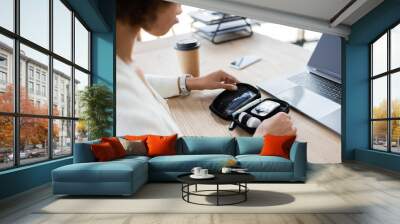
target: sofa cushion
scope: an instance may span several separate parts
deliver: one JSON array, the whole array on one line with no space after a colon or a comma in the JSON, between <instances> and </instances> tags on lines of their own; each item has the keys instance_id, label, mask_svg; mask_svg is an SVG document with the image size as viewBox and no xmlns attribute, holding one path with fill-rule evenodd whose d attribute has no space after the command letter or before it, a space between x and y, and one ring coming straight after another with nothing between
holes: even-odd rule
<instances>
[{"instance_id":1,"label":"sofa cushion","mask_svg":"<svg viewBox=\"0 0 400 224\"><path fill-rule=\"evenodd\" d=\"M117 137L104 137L100 139L102 140L100 141L104 142L108 142L112 147L114 151L117 158L121 158L126 156L127 155L125 150L123 146Z\"/></svg>"},{"instance_id":2,"label":"sofa cushion","mask_svg":"<svg viewBox=\"0 0 400 224\"><path fill-rule=\"evenodd\" d=\"M241 168L247 168L249 172L292 172L293 170L293 163L289 160L281 157L273 156L248 155L239 155L235 157L238 161Z\"/></svg>"},{"instance_id":3,"label":"sofa cushion","mask_svg":"<svg viewBox=\"0 0 400 224\"><path fill-rule=\"evenodd\" d=\"M262 149L261 150L260 155L263 156L277 156L282 157L288 159L290 159L290 149L292 145L296 138L296 135L284 136L276 136L268 134L264 136L264 144Z\"/></svg>"},{"instance_id":4,"label":"sofa cushion","mask_svg":"<svg viewBox=\"0 0 400 224\"><path fill-rule=\"evenodd\" d=\"M263 146L263 137L237 137L236 140L237 142L236 155L255 154L259 154Z\"/></svg>"},{"instance_id":5,"label":"sofa cushion","mask_svg":"<svg viewBox=\"0 0 400 224\"><path fill-rule=\"evenodd\" d=\"M139 140L145 142L146 142L148 135L126 135L122 138L124 138L128 140Z\"/></svg>"},{"instance_id":6,"label":"sofa cushion","mask_svg":"<svg viewBox=\"0 0 400 224\"><path fill-rule=\"evenodd\" d=\"M177 144L177 154L191 155L214 154L218 154L235 155L235 139L231 137L212 137L190 136L187 136L180 138Z\"/></svg>"},{"instance_id":7,"label":"sofa cushion","mask_svg":"<svg viewBox=\"0 0 400 224\"><path fill-rule=\"evenodd\" d=\"M93 144L91 145L91 149L96 159L96 161L102 162L106 161L110 161L118 158L118 157L115 152L115 151L110 143L106 142L104 142L97 144Z\"/></svg>"},{"instance_id":8,"label":"sofa cushion","mask_svg":"<svg viewBox=\"0 0 400 224\"><path fill-rule=\"evenodd\" d=\"M131 182L133 177L134 173L142 173L147 176L147 164L145 161L138 159L121 159L123 160L118 160L106 162L102 162L80 163L72 164L57 168L52 172L53 176L53 181L60 182Z\"/></svg>"},{"instance_id":9,"label":"sofa cushion","mask_svg":"<svg viewBox=\"0 0 400 224\"><path fill-rule=\"evenodd\" d=\"M150 135L148 136L146 141L148 150L148 156L153 157L157 156L170 155L175 155L176 153L176 148L177 134L175 134L170 136Z\"/></svg>"},{"instance_id":10,"label":"sofa cushion","mask_svg":"<svg viewBox=\"0 0 400 224\"><path fill-rule=\"evenodd\" d=\"M127 156L131 155L135 155L146 156L147 154L147 152L146 143L140 140L128 140L123 138L119 138L119 139L125 150Z\"/></svg>"},{"instance_id":11,"label":"sofa cushion","mask_svg":"<svg viewBox=\"0 0 400 224\"><path fill-rule=\"evenodd\" d=\"M102 141L98 140L94 140L92 141L75 143L74 147L73 160L74 163L80 163L91 162L95 162L96 160L92 151L91 150L91 145L94 144L98 144Z\"/></svg>"},{"instance_id":12,"label":"sofa cushion","mask_svg":"<svg viewBox=\"0 0 400 224\"><path fill-rule=\"evenodd\" d=\"M150 157L144 156L130 155L132 156L126 156L126 157L115 160L112 162L120 162L135 163L135 161L149 162L147 161L151 158Z\"/></svg>"},{"instance_id":13,"label":"sofa cushion","mask_svg":"<svg viewBox=\"0 0 400 224\"><path fill-rule=\"evenodd\" d=\"M230 155L218 155L214 154L212 155L184 155L164 156L154 157L149 160L149 170L153 172L156 171L171 172L169 171L180 172L190 172L193 167L202 167L214 172L218 171L226 164L229 159L236 159Z\"/></svg>"}]
</instances>

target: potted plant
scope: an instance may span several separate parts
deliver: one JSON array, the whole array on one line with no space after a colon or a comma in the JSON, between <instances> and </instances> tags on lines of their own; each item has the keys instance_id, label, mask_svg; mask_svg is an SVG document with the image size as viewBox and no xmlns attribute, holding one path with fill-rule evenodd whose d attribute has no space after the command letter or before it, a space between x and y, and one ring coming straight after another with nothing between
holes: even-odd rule
<instances>
[{"instance_id":1,"label":"potted plant","mask_svg":"<svg viewBox=\"0 0 400 224\"><path fill-rule=\"evenodd\" d=\"M93 86L87 87L81 92L80 91L79 105L82 111L81 116L82 121L78 123L80 126L84 125L87 129L87 133L89 140L97 139L103 137L110 136L109 130L112 125L113 103L113 95L109 88L104 85L100 84L94 84Z\"/></svg>"}]
</instances>

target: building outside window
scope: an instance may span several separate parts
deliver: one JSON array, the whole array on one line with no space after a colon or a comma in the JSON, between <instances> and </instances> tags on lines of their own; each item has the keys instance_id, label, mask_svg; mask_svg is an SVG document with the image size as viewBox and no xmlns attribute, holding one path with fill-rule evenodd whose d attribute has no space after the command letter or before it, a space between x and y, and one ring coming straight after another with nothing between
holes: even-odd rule
<instances>
[{"instance_id":1,"label":"building outside window","mask_svg":"<svg viewBox=\"0 0 400 224\"><path fill-rule=\"evenodd\" d=\"M34 94L34 85L32 81L29 81L28 84L28 93L30 94Z\"/></svg>"},{"instance_id":2,"label":"building outside window","mask_svg":"<svg viewBox=\"0 0 400 224\"><path fill-rule=\"evenodd\" d=\"M400 24L397 25L389 29L370 44L371 66L370 84L371 88L370 92L371 98L371 149L394 153L400 153L400 68Z\"/></svg>"},{"instance_id":3,"label":"building outside window","mask_svg":"<svg viewBox=\"0 0 400 224\"><path fill-rule=\"evenodd\" d=\"M5 92L7 89L7 75L5 71L0 70L0 93Z\"/></svg>"},{"instance_id":4,"label":"building outside window","mask_svg":"<svg viewBox=\"0 0 400 224\"><path fill-rule=\"evenodd\" d=\"M79 92L83 86L88 86L90 82L84 82L80 80L90 80L90 33L86 26L75 14L71 7L61 0L47 0L21 1L17 4L10 0L12 7L19 7L6 14L12 16L11 20L19 21L15 30L4 27L7 31L0 30L0 88L2 83L11 87L0 91L0 115L1 126L0 137L0 170L8 169L34 163L72 155L74 142L87 139L86 126L79 122L79 114L70 106L79 102ZM20 84L19 88L15 88L14 76L14 69L17 65L19 73L17 77ZM14 61L14 54L18 54L20 61ZM62 104L57 100L62 93ZM53 89L50 89L50 80L53 80ZM67 86L79 86L79 88L64 88ZM14 104L18 107L20 111L14 111ZM20 95L14 92L20 90ZM59 80L63 82L61 87ZM53 106L49 105L53 100ZM37 133L34 137L33 132ZM74 76L79 73L78 77ZM20 49L17 53L16 49Z\"/></svg>"},{"instance_id":5,"label":"building outside window","mask_svg":"<svg viewBox=\"0 0 400 224\"><path fill-rule=\"evenodd\" d=\"M53 102L54 106L56 106L57 108L58 100L58 89L54 89L53 96Z\"/></svg>"},{"instance_id":6,"label":"building outside window","mask_svg":"<svg viewBox=\"0 0 400 224\"><path fill-rule=\"evenodd\" d=\"M42 92L42 96L46 97L46 86L42 85L42 90L41 88Z\"/></svg>"},{"instance_id":7,"label":"building outside window","mask_svg":"<svg viewBox=\"0 0 400 224\"><path fill-rule=\"evenodd\" d=\"M39 95L41 94L40 89L40 84L36 84L36 95L40 96Z\"/></svg>"},{"instance_id":8,"label":"building outside window","mask_svg":"<svg viewBox=\"0 0 400 224\"><path fill-rule=\"evenodd\" d=\"M5 85L7 84L7 76L6 72L2 71L0 71L0 84Z\"/></svg>"},{"instance_id":9,"label":"building outside window","mask_svg":"<svg viewBox=\"0 0 400 224\"><path fill-rule=\"evenodd\" d=\"M7 56L3 54L0 54L0 91L4 92L6 90L7 84L7 73L8 63Z\"/></svg>"},{"instance_id":10,"label":"building outside window","mask_svg":"<svg viewBox=\"0 0 400 224\"><path fill-rule=\"evenodd\" d=\"M40 81L40 71L38 68L36 71L36 80L39 81Z\"/></svg>"},{"instance_id":11,"label":"building outside window","mask_svg":"<svg viewBox=\"0 0 400 224\"><path fill-rule=\"evenodd\" d=\"M7 67L7 62L8 64L7 60L7 56L3 54L0 54L0 67L5 68Z\"/></svg>"},{"instance_id":12,"label":"building outside window","mask_svg":"<svg viewBox=\"0 0 400 224\"><path fill-rule=\"evenodd\" d=\"M29 73L29 79L33 80L34 78L34 70L32 66L29 66L28 75Z\"/></svg>"},{"instance_id":13,"label":"building outside window","mask_svg":"<svg viewBox=\"0 0 400 224\"><path fill-rule=\"evenodd\" d=\"M43 72L41 76L42 78L42 82L46 82L46 76L48 76L44 73Z\"/></svg>"}]
</instances>

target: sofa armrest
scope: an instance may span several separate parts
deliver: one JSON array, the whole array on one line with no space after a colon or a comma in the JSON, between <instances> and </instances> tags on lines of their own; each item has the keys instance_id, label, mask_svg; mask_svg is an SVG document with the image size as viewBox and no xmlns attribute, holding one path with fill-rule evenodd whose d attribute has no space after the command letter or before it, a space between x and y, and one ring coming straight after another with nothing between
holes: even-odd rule
<instances>
[{"instance_id":1,"label":"sofa armrest","mask_svg":"<svg viewBox=\"0 0 400 224\"><path fill-rule=\"evenodd\" d=\"M78 163L95 162L96 160L91 150L91 145L99 143L101 141L96 140L94 141L79 143L75 143L74 146L73 159L73 163Z\"/></svg>"},{"instance_id":2,"label":"sofa armrest","mask_svg":"<svg viewBox=\"0 0 400 224\"><path fill-rule=\"evenodd\" d=\"M305 142L298 142L296 141L292 146L290 152L290 159L293 163L294 169L293 174L294 172L294 180L297 181L304 181L306 180L307 166L307 143Z\"/></svg>"}]
</instances>

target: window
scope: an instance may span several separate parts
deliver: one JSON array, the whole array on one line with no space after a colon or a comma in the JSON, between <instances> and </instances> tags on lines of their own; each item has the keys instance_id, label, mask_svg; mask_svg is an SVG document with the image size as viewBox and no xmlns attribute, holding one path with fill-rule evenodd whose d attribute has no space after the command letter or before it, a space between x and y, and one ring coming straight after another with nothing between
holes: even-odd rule
<instances>
[{"instance_id":1,"label":"window","mask_svg":"<svg viewBox=\"0 0 400 224\"><path fill-rule=\"evenodd\" d=\"M7 60L7 56L4 54L0 53L0 90L1 92L5 92L6 91L6 87L8 82L7 81L7 70L8 66L7 65L8 61Z\"/></svg>"},{"instance_id":2,"label":"window","mask_svg":"<svg viewBox=\"0 0 400 224\"><path fill-rule=\"evenodd\" d=\"M14 140L13 142L14 136L14 131L13 133L14 127L13 118L12 116L8 116L0 115L0 126L3 128L0 128L0 136L3 136L0 140L0 169L4 169L13 167L14 165Z\"/></svg>"},{"instance_id":3,"label":"window","mask_svg":"<svg viewBox=\"0 0 400 224\"><path fill-rule=\"evenodd\" d=\"M75 18L75 58L76 65L77 64L86 69L90 68L89 67L89 33L79 20Z\"/></svg>"},{"instance_id":4,"label":"window","mask_svg":"<svg viewBox=\"0 0 400 224\"><path fill-rule=\"evenodd\" d=\"M40 84L36 84L36 95L39 96L40 94Z\"/></svg>"},{"instance_id":5,"label":"window","mask_svg":"<svg viewBox=\"0 0 400 224\"><path fill-rule=\"evenodd\" d=\"M43 72L41 78L42 76L42 82L46 82L46 74L44 73Z\"/></svg>"},{"instance_id":6,"label":"window","mask_svg":"<svg viewBox=\"0 0 400 224\"><path fill-rule=\"evenodd\" d=\"M8 63L7 56L4 54L0 53L0 91L4 92L6 91L6 87L8 82L7 81L7 77Z\"/></svg>"},{"instance_id":7,"label":"window","mask_svg":"<svg viewBox=\"0 0 400 224\"><path fill-rule=\"evenodd\" d=\"M61 102L57 100L60 99L63 104L65 100L64 97L65 95L69 95L73 94L71 89L66 89L64 85L67 83L72 84L72 70L71 66L65 64L59 61L54 59L53 62L54 66L53 73L54 82L53 83L53 89L55 94L53 96L54 98L53 103L53 107L55 107ZM64 117L66 116L71 117L72 117L72 107L71 109L70 107L66 109L64 113L62 113L57 107L54 111L53 109L53 114L59 114ZM70 98L71 102L67 102L72 105L72 98L71 100ZM62 106L61 103L60 106Z\"/></svg>"},{"instance_id":8,"label":"window","mask_svg":"<svg viewBox=\"0 0 400 224\"><path fill-rule=\"evenodd\" d=\"M32 80L34 79L34 74L33 70L34 70L32 66L29 66L29 72L28 70L29 79Z\"/></svg>"},{"instance_id":9,"label":"window","mask_svg":"<svg viewBox=\"0 0 400 224\"><path fill-rule=\"evenodd\" d=\"M42 96L46 97L46 86L42 85L42 91L41 92Z\"/></svg>"},{"instance_id":10,"label":"window","mask_svg":"<svg viewBox=\"0 0 400 224\"><path fill-rule=\"evenodd\" d=\"M371 77L370 79L371 91L371 149L395 153L400 153L400 67L400 24L388 30L370 45L371 61Z\"/></svg>"},{"instance_id":11,"label":"window","mask_svg":"<svg viewBox=\"0 0 400 224\"><path fill-rule=\"evenodd\" d=\"M19 141L19 157L21 165L47 160L49 157L48 131L48 119L25 117L21 117L20 120L20 124L19 128L20 132ZM32 137L32 133L35 133L34 137ZM37 104L41 104L38 101Z\"/></svg>"},{"instance_id":12,"label":"window","mask_svg":"<svg viewBox=\"0 0 400 224\"><path fill-rule=\"evenodd\" d=\"M66 2L61 0L0 0L0 26L5 29L0 29L0 170L8 169L39 162L72 155L74 143L77 135L81 139L87 139L86 125L76 126L84 122L79 122L79 113L75 112L75 106L79 98L78 94L84 86L89 86L91 74L90 67L90 32L85 25ZM6 88L1 88L1 83L6 83ZM14 20L20 22L14 24ZM16 62L14 58L20 59Z\"/></svg>"},{"instance_id":13,"label":"window","mask_svg":"<svg viewBox=\"0 0 400 224\"><path fill-rule=\"evenodd\" d=\"M7 73L4 71L0 70L0 94L6 92L7 90ZM0 100L2 100L1 98Z\"/></svg>"},{"instance_id":14,"label":"window","mask_svg":"<svg viewBox=\"0 0 400 224\"><path fill-rule=\"evenodd\" d=\"M0 67L5 68L7 68L7 56L2 54L0 56Z\"/></svg>"},{"instance_id":15,"label":"window","mask_svg":"<svg viewBox=\"0 0 400 224\"><path fill-rule=\"evenodd\" d=\"M7 83L7 74L5 72L1 71L0 72L0 84L2 85L6 85Z\"/></svg>"},{"instance_id":16,"label":"window","mask_svg":"<svg viewBox=\"0 0 400 224\"><path fill-rule=\"evenodd\" d=\"M71 21L72 17L72 12L59 0L53 0L53 16L54 14L53 23L54 23L53 38L54 52L59 55L69 60L72 60L71 55L72 41L72 25Z\"/></svg>"},{"instance_id":17,"label":"window","mask_svg":"<svg viewBox=\"0 0 400 224\"><path fill-rule=\"evenodd\" d=\"M38 69L36 69L36 80L39 81L40 81L40 70ZM40 54L40 53L39 52L39 54Z\"/></svg>"},{"instance_id":18,"label":"window","mask_svg":"<svg viewBox=\"0 0 400 224\"><path fill-rule=\"evenodd\" d=\"M29 81L28 84L28 92L29 94L33 94L34 92L34 83L31 81Z\"/></svg>"},{"instance_id":19,"label":"window","mask_svg":"<svg viewBox=\"0 0 400 224\"><path fill-rule=\"evenodd\" d=\"M29 40L47 49L49 48L49 13L45 13L49 11L49 0L34 0L36 1L28 0L20 0L20 35Z\"/></svg>"},{"instance_id":20,"label":"window","mask_svg":"<svg viewBox=\"0 0 400 224\"><path fill-rule=\"evenodd\" d=\"M81 112L80 101L80 94L85 88L85 87L89 86L89 74L82 72L78 71L75 71L75 84L74 82L75 90L74 96L75 98L75 117L80 117ZM75 141L77 142L86 141L87 139L87 130L85 122L81 121L77 121L79 122L76 122Z\"/></svg>"},{"instance_id":21,"label":"window","mask_svg":"<svg viewBox=\"0 0 400 224\"><path fill-rule=\"evenodd\" d=\"M79 107L80 99L81 92L89 85L89 74L76 70L75 73L75 117L79 117L81 112L81 108Z\"/></svg>"},{"instance_id":22,"label":"window","mask_svg":"<svg viewBox=\"0 0 400 224\"><path fill-rule=\"evenodd\" d=\"M72 136L72 121L70 120L62 120L56 119L58 120L53 120L53 144L54 148L53 153L53 157L59 157L72 154L71 153Z\"/></svg>"},{"instance_id":23,"label":"window","mask_svg":"<svg viewBox=\"0 0 400 224\"><path fill-rule=\"evenodd\" d=\"M15 30L14 29L14 19L13 21L14 15L14 9L13 11L14 5L14 1L12 0L1 0L0 3L0 7L1 11L0 16L0 26L11 31Z\"/></svg>"}]
</instances>

